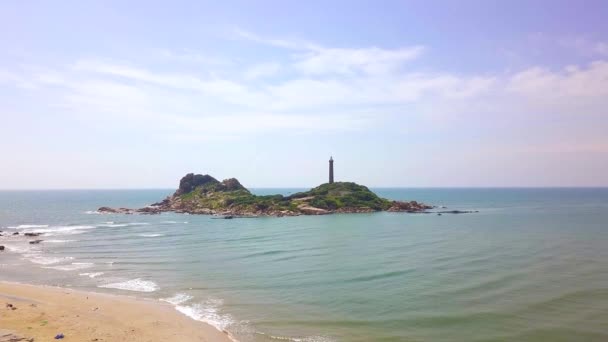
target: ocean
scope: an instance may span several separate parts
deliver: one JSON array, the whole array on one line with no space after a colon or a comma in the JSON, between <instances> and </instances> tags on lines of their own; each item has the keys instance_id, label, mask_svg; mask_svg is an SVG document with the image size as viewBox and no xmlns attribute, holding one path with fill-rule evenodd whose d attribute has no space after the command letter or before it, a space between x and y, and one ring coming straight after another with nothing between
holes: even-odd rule
<instances>
[{"instance_id":1,"label":"ocean","mask_svg":"<svg viewBox=\"0 0 608 342\"><path fill-rule=\"evenodd\" d=\"M479 210L470 214L429 214L381 213L222 220L204 216L167 213L159 215L100 215L94 211L101 206L138 208L163 199L174 190L0 191L0 245L7 247L0 255L0 280L63 286L82 290L138 296L170 302L180 313L229 331L240 341L608 341L608 188L483 189L372 189L381 196L401 200L415 200L456 210ZM43 232L41 244L32 245L12 232ZM291 193L304 189L253 189L256 194Z\"/></svg>"}]
</instances>

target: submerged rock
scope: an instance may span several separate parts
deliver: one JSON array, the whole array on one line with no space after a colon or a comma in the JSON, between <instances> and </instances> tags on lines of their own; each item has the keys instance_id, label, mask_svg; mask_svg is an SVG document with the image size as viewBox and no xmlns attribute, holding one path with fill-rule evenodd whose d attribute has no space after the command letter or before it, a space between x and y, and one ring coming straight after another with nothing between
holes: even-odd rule
<instances>
[{"instance_id":1,"label":"submerged rock","mask_svg":"<svg viewBox=\"0 0 608 342\"><path fill-rule=\"evenodd\" d=\"M42 240L38 239L40 240L35 240L29 241L29 244L38 244L44 240Z\"/></svg>"},{"instance_id":2,"label":"submerged rock","mask_svg":"<svg viewBox=\"0 0 608 342\"><path fill-rule=\"evenodd\" d=\"M448 211L440 211L436 213L441 214L459 214L472 213L476 213L480 212L478 210L472 211L467 211L455 210L452 210Z\"/></svg>"},{"instance_id":3,"label":"submerged rock","mask_svg":"<svg viewBox=\"0 0 608 342\"><path fill-rule=\"evenodd\" d=\"M124 208L115 208L105 207L101 207L97 209L98 212L104 214L132 214L136 211L134 209Z\"/></svg>"}]
</instances>

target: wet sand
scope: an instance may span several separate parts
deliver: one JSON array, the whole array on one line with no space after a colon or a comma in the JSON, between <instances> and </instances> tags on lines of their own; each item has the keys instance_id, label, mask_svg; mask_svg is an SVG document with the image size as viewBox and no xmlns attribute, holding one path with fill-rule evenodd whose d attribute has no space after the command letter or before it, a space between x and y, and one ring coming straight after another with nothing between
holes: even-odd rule
<instances>
[{"instance_id":1,"label":"wet sand","mask_svg":"<svg viewBox=\"0 0 608 342\"><path fill-rule=\"evenodd\" d=\"M9 341L55 341L57 333L66 336L60 341L132 341L136 342L151 341L231 341L228 335L207 324L192 320L176 311L171 305L156 301L131 297L86 292L63 288L44 286L37 286L4 282L0 282L0 342Z\"/></svg>"}]
</instances>

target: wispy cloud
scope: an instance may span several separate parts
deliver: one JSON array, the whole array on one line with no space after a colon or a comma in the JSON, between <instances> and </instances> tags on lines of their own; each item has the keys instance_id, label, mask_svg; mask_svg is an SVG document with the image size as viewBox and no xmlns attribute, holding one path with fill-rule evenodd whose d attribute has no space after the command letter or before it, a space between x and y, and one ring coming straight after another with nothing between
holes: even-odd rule
<instances>
[{"instance_id":1,"label":"wispy cloud","mask_svg":"<svg viewBox=\"0 0 608 342\"><path fill-rule=\"evenodd\" d=\"M234 29L234 35L238 38L266 45L275 47L291 49L296 50L311 50L322 49L319 45L305 40L293 39L279 39L263 37L255 33L245 30L238 28Z\"/></svg>"},{"instance_id":2,"label":"wispy cloud","mask_svg":"<svg viewBox=\"0 0 608 342\"><path fill-rule=\"evenodd\" d=\"M294 66L301 72L314 75L337 74L355 74L361 72L369 74L376 73L384 73L394 71L404 63L415 59L421 56L425 49L423 45L417 45L392 49L385 49L376 47L358 48L347 48L327 47L311 42L293 39L278 39L262 37L250 32L238 29L235 33L242 38L255 42L297 51L293 56L295 60Z\"/></svg>"},{"instance_id":3,"label":"wispy cloud","mask_svg":"<svg viewBox=\"0 0 608 342\"><path fill-rule=\"evenodd\" d=\"M276 75L280 72L282 67L279 63L273 62L264 63L255 65L245 70L244 75L245 79L249 80L253 80L272 76Z\"/></svg>"},{"instance_id":4,"label":"wispy cloud","mask_svg":"<svg viewBox=\"0 0 608 342\"><path fill-rule=\"evenodd\" d=\"M0 81L21 88L35 89L54 87L58 96L53 97L56 106L67 108L78 115L109 116L139 122L143 120L156 131L173 136L183 135L199 139L222 138L285 132L311 133L329 130L340 131L363 129L379 122L388 115L395 117L424 114L437 119L441 117L495 113L501 108L501 113L516 112L553 115L576 111L600 116L608 105L608 62L602 60L583 65L574 65L555 70L540 66L508 73L482 74L478 73L460 74L444 71L417 70L407 64L414 60L423 60L424 46L416 46L388 49L372 47L358 48L325 47L315 43L301 43L296 40L269 39L244 31L238 31L239 36L258 44L270 45L285 49L281 63L274 60L238 65L228 74L222 71L197 73L176 63L172 71L160 70L150 63L118 62L101 58L77 60L66 66L46 66L0 73Z\"/></svg>"}]
</instances>

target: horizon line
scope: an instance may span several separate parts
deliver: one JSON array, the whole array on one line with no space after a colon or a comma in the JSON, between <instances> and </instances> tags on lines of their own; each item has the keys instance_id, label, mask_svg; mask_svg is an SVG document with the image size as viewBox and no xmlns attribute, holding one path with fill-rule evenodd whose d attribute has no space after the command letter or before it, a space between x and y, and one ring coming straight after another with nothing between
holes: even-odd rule
<instances>
[{"instance_id":1,"label":"horizon line","mask_svg":"<svg viewBox=\"0 0 608 342\"><path fill-rule=\"evenodd\" d=\"M371 189L608 189L608 185L581 185L583 186L575 185L550 185L546 186L365 186ZM125 187L123 188L113 187L107 188L4 188L0 188L0 192L17 191L100 191L123 190L176 190L176 188L154 187L146 187L134 188ZM303 186L299 186L269 187L263 186L259 187L253 186L246 189L311 189L315 187Z\"/></svg>"}]
</instances>

